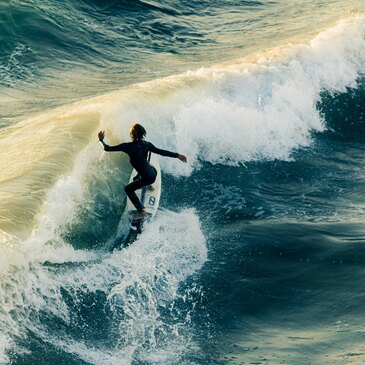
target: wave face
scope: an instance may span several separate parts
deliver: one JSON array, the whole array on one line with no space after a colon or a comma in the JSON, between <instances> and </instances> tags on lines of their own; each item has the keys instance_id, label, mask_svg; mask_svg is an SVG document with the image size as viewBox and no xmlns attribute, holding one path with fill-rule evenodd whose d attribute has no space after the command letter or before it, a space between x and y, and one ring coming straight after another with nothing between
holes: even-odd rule
<instances>
[{"instance_id":1,"label":"wave face","mask_svg":"<svg viewBox=\"0 0 365 365\"><path fill-rule=\"evenodd\" d=\"M362 2L351 6L327 1L314 17L311 2L294 2L289 6L259 2L229 2L65 1L62 9L56 1L18 1L0 3L0 33L7 40L0 45L1 100L5 101L0 126L0 169L0 364L167 364L312 363L350 364L365 361L362 352L365 314L363 307L364 210L365 26ZM163 189L159 214L134 244L121 250L110 250L125 223L121 218L126 199L123 189L132 170L125 155L103 153L95 139L98 129L105 129L110 145L128 140L130 123L141 120L154 145L188 155L188 164L160 157ZM312 30L307 27L309 14L317 20Z\"/></svg>"}]
</instances>

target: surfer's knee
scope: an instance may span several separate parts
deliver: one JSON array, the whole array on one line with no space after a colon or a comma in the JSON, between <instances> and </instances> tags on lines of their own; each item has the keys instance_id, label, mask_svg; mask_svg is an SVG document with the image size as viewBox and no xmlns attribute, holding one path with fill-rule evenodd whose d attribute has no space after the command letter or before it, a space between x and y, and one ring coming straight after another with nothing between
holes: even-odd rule
<instances>
[{"instance_id":1,"label":"surfer's knee","mask_svg":"<svg viewBox=\"0 0 365 365\"><path fill-rule=\"evenodd\" d=\"M129 195L130 192L132 192L132 190L130 186L131 185L128 185L124 187L124 190L127 195Z\"/></svg>"},{"instance_id":2,"label":"surfer's knee","mask_svg":"<svg viewBox=\"0 0 365 365\"><path fill-rule=\"evenodd\" d=\"M148 185L152 185L155 181L157 176L157 172L156 174L151 174L147 176L145 180L147 186Z\"/></svg>"}]
</instances>

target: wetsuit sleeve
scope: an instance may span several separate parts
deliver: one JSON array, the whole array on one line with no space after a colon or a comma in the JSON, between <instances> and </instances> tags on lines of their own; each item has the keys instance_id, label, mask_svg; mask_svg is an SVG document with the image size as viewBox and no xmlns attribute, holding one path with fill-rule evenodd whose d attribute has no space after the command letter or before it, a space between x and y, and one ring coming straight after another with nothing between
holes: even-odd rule
<instances>
[{"instance_id":1,"label":"wetsuit sleeve","mask_svg":"<svg viewBox=\"0 0 365 365\"><path fill-rule=\"evenodd\" d=\"M151 152L164 156L175 158L179 157L178 156L178 153L172 152L166 150L160 149L156 147L151 143L149 141L149 148Z\"/></svg>"},{"instance_id":2,"label":"wetsuit sleeve","mask_svg":"<svg viewBox=\"0 0 365 365\"><path fill-rule=\"evenodd\" d=\"M127 143L123 143L115 146L110 146L106 144L103 140L99 140L100 144L103 146L104 150L108 152L117 151L127 152Z\"/></svg>"}]
</instances>

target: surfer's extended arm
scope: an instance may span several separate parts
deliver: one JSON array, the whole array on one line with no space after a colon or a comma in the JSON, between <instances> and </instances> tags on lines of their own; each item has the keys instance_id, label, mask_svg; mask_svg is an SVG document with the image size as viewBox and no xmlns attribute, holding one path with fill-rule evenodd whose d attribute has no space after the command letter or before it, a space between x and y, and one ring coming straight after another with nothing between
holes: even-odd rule
<instances>
[{"instance_id":1,"label":"surfer's extended arm","mask_svg":"<svg viewBox=\"0 0 365 365\"><path fill-rule=\"evenodd\" d=\"M177 153L157 148L153 144L149 142L150 150L152 152L160 155L174 158L178 158L181 161L186 163L187 161L187 160L186 156Z\"/></svg>"},{"instance_id":2,"label":"surfer's extended arm","mask_svg":"<svg viewBox=\"0 0 365 365\"><path fill-rule=\"evenodd\" d=\"M178 156L178 153L172 152L166 150L160 149L156 147L151 143L149 142L150 151L157 154L164 156L175 158L179 157Z\"/></svg>"}]
</instances>

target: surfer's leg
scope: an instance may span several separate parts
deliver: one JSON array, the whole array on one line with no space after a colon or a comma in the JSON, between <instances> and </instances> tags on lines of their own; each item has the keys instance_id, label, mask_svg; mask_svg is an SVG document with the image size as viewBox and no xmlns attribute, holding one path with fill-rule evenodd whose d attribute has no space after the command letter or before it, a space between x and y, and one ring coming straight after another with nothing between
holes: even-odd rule
<instances>
[{"instance_id":1,"label":"surfer's leg","mask_svg":"<svg viewBox=\"0 0 365 365\"><path fill-rule=\"evenodd\" d=\"M157 174L157 173L156 169L152 166L147 170L146 169L145 174L138 174L132 182L125 187L125 191L127 195L135 207L136 207L137 211L142 212L144 211L144 207L141 203L135 192L135 191L151 184L155 181Z\"/></svg>"},{"instance_id":2,"label":"surfer's leg","mask_svg":"<svg viewBox=\"0 0 365 365\"><path fill-rule=\"evenodd\" d=\"M154 166L151 166L149 179L150 181L147 187L148 190L150 191L154 191L155 189L152 184L155 182L157 175L157 171Z\"/></svg>"},{"instance_id":3,"label":"surfer's leg","mask_svg":"<svg viewBox=\"0 0 365 365\"><path fill-rule=\"evenodd\" d=\"M128 197L136 208L136 210L140 212L144 210L144 208L137 196L135 192L137 190L147 185L145 181L143 179L139 179L132 182L125 187L125 191Z\"/></svg>"},{"instance_id":4,"label":"surfer's leg","mask_svg":"<svg viewBox=\"0 0 365 365\"><path fill-rule=\"evenodd\" d=\"M138 173L137 175L133 177L133 181L135 181L141 179L141 177Z\"/></svg>"}]
</instances>

